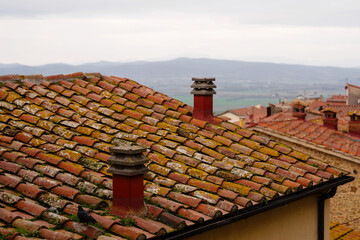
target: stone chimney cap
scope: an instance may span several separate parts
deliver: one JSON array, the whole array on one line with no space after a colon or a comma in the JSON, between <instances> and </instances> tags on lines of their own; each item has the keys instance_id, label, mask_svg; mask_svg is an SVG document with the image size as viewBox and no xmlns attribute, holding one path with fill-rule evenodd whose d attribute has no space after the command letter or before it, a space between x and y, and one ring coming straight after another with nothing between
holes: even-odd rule
<instances>
[{"instance_id":1,"label":"stone chimney cap","mask_svg":"<svg viewBox=\"0 0 360 240\"><path fill-rule=\"evenodd\" d=\"M110 148L110 152L114 153L108 160L108 161L111 165L111 167L107 171L117 168L121 167L124 171L125 168L131 167L142 166L139 168L145 168L143 164L148 162L147 158L142 154L146 149L140 146L132 145L120 145L122 146L112 147Z\"/></svg>"},{"instance_id":2,"label":"stone chimney cap","mask_svg":"<svg viewBox=\"0 0 360 240\"><path fill-rule=\"evenodd\" d=\"M132 154L130 155L142 153L146 151L146 149L140 146L134 145L119 145L121 146L111 147L109 148L110 152L112 152L116 154Z\"/></svg>"},{"instance_id":3,"label":"stone chimney cap","mask_svg":"<svg viewBox=\"0 0 360 240\"><path fill-rule=\"evenodd\" d=\"M193 89L191 92L191 94L198 95L212 95L217 93L212 89L206 90L208 89L203 89L197 90L199 89Z\"/></svg>"},{"instance_id":4,"label":"stone chimney cap","mask_svg":"<svg viewBox=\"0 0 360 240\"><path fill-rule=\"evenodd\" d=\"M191 85L191 88L195 88L191 91L191 94L198 95L212 95L217 93L212 89L217 87L216 86L213 82L214 80L215 82L215 78L193 78L191 79L195 82Z\"/></svg>"},{"instance_id":5,"label":"stone chimney cap","mask_svg":"<svg viewBox=\"0 0 360 240\"><path fill-rule=\"evenodd\" d=\"M192 78L192 81L203 82L215 81L215 78Z\"/></svg>"},{"instance_id":6,"label":"stone chimney cap","mask_svg":"<svg viewBox=\"0 0 360 240\"><path fill-rule=\"evenodd\" d=\"M196 83L196 82L192 84L191 87L194 88L205 89L216 88L216 85L213 83L212 82L208 83L204 82L205 83Z\"/></svg>"}]
</instances>

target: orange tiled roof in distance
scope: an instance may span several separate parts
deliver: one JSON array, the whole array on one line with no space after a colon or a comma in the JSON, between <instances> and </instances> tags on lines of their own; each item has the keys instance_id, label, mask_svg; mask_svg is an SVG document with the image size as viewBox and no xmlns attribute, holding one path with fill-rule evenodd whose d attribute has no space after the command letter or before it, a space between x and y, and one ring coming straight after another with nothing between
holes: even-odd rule
<instances>
[{"instance_id":1,"label":"orange tiled roof in distance","mask_svg":"<svg viewBox=\"0 0 360 240\"><path fill-rule=\"evenodd\" d=\"M241 108L237 109L232 109L228 111L236 115L243 116L248 116L252 114L254 115L254 120L257 122L262 118L266 116L267 111L266 107L264 107L260 105L259 107L252 106L252 107Z\"/></svg>"},{"instance_id":2,"label":"orange tiled roof in distance","mask_svg":"<svg viewBox=\"0 0 360 240\"><path fill-rule=\"evenodd\" d=\"M345 95L335 95L331 96L332 97L326 99L326 103L328 104L335 105L346 105L346 102L348 97Z\"/></svg>"},{"instance_id":3,"label":"orange tiled roof in distance","mask_svg":"<svg viewBox=\"0 0 360 240\"><path fill-rule=\"evenodd\" d=\"M0 234L12 236L20 235L14 228L25 228L41 237L64 239L101 236L105 239L143 239L185 230L190 226L233 213L241 214L255 205L269 206L278 199L285 199L291 194L297 194L310 187L326 187L328 183L344 179L347 173L293 149L238 126L216 118L213 124L192 118L192 107L129 79L104 76L98 73L76 73L44 77L40 75L32 76L13 75L0 77ZM123 143L143 145L147 149L144 153L149 160L147 164L149 172L145 174L144 189L145 200L148 210L148 216L121 220L109 214L112 197L112 177L108 170L109 148ZM75 217L79 203L97 220L98 225L81 225Z\"/></svg>"},{"instance_id":4,"label":"orange tiled roof in distance","mask_svg":"<svg viewBox=\"0 0 360 240\"><path fill-rule=\"evenodd\" d=\"M344 225L337 223L333 223L333 221L330 225L330 239L334 240L343 239L353 240L360 239L360 232L357 231L345 225Z\"/></svg>"},{"instance_id":5,"label":"orange tiled roof in distance","mask_svg":"<svg viewBox=\"0 0 360 240\"><path fill-rule=\"evenodd\" d=\"M321 101L312 101L314 102L310 103L308 109L307 107L307 111L310 111L311 112L315 110L316 112L319 108L320 109L325 106L327 106L327 102Z\"/></svg>"},{"instance_id":6,"label":"orange tiled roof in distance","mask_svg":"<svg viewBox=\"0 0 360 240\"><path fill-rule=\"evenodd\" d=\"M311 121L305 121L294 120L290 121L268 122L261 122L258 126L274 130L283 134L306 140L315 144L321 145L347 153L353 155L360 157L360 142L355 138L347 134L340 131L336 131L323 126Z\"/></svg>"},{"instance_id":7,"label":"orange tiled roof in distance","mask_svg":"<svg viewBox=\"0 0 360 240\"><path fill-rule=\"evenodd\" d=\"M323 102L322 106L318 105L310 105L310 106L307 111L313 114L320 115L321 113L321 107L324 108L330 107L331 109L336 110L338 111L336 115L339 120L338 123L338 129L341 131L346 131L346 133L349 129L348 126L350 121L349 112L353 112L359 109L360 109L360 105L334 105L333 103Z\"/></svg>"},{"instance_id":8,"label":"orange tiled roof in distance","mask_svg":"<svg viewBox=\"0 0 360 240\"><path fill-rule=\"evenodd\" d=\"M297 99L291 103L292 108L293 107L296 106L300 106L307 107L309 104L305 101Z\"/></svg>"},{"instance_id":9,"label":"orange tiled roof in distance","mask_svg":"<svg viewBox=\"0 0 360 240\"><path fill-rule=\"evenodd\" d=\"M261 119L260 123L261 122L278 122L283 121L298 120L298 118L294 117L292 111L285 111L283 112L279 112L272 115L268 117Z\"/></svg>"}]
</instances>

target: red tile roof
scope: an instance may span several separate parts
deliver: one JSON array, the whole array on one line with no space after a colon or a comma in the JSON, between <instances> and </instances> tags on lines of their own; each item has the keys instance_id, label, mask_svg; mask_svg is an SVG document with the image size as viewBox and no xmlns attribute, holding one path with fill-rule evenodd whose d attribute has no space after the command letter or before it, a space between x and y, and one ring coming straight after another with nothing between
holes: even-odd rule
<instances>
[{"instance_id":1,"label":"red tile roof","mask_svg":"<svg viewBox=\"0 0 360 240\"><path fill-rule=\"evenodd\" d=\"M282 112L276 113L268 117L261 119L260 123L261 122L272 122L287 121L296 120L299 118L294 117L292 111L286 111Z\"/></svg>"},{"instance_id":2,"label":"red tile roof","mask_svg":"<svg viewBox=\"0 0 360 240\"><path fill-rule=\"evenodd\" d=\"M348 127L350 119L350 118L348 114L349 112L353 112L357 110L360 110L360 105L335 105L331 103L323 102L325 104L321 105L322 109L326 108L330 108L336 111L337 111L338 125L338 129L341 131L348 131ZM322 115L320 105L311 104L308 110L308 112L309 112L313 114L320 115Z\"/></svg>"},{"instance_id":3,"label":"red tile roof","mask_svg":"<svg viewBox=\"0 0 360 240\"><path fill-rule=\"evenodd\" d=\"M335 95L331 96L332 97L326 99L326 103L328 104L335 105L346 105L346 102L348 97L345 95Z\"/></svg>"},{"instance_id":4,"label":"red tile roof","mask_svg":"<svg viewBox=\"0 0 360 240\"><path fill-rule=\"evenodd\" d=\"M342 179L347 173L253 132L219 119L215 119L216 125L192 118L192 107L131 80L123 78L103 76L97 73L86 74L77 73L45 77L39 76L1 75L0 104L0 231L2 235L21 236L15 229L25 228L30 234L49 239L91 238L106 239L143 239L161 235L231 213L245 211L258 204L269 204L276 199L320 184ZM148 217L122 220L109 215L109 207L112 197L112 177L108 172L109 147L126 142L139 144L147 147L146 156L150 160L147 166L150 170L145 176L144 187L145 200L148 207ZM83 205L98 222L95 226L79 224L76 216L78 204Z\"/></svg>"},{"instance_id":5,"label":"red tile roof","mask_svg":"<svg viewBox=\"0 0 360 240\"><path fill-rule=\"evenodd\" d=\"M244 116L247 118L249 118L251 114L252 115L254 116L254 119L257 123L261 118L266 117L267 113L267 108L260 105L259 107L254 106L250 107L235 109L228 110L227 112L229 112L239 116Z\"/></svg>"},{"instance_id":6,"label":"red tile roof","mask_svg":"<svg viewBox=\"0 0 360 240\"><path fill-rule=\"evenodd\" d=\"M311 111L309 112L320 114L321 110L322 109L327 108L331 108L337 111L338 113L337 115L341 117L343 116L347 116L349 112L351 112L360 109L360 105L337 105L329 104L325 102L323 102L323 104L319 105L321 104L315 105L317 104L311 104L309 107L308 111ZM319 107L321 106L322 108L320 109Z\"/></svg>"},{"instance_id":7,"label":"red tile roof","mask_svg":"<svg viewBox=\"0 0 360 240\"><path fill-rule=\"evenodd\" d=\"M322 101L314 101L311 103L310 104L307 110L307 111L311 111L310 112L315 110L318 114L321 110L320 109L325 106L329 106L327 104L329 103Z\"/></svg>"},{"instance_id":8,"label":"red tile roof","mask_svg":"<svg viewBox=\"0 0 360 240\"><path fill-rule=\"evenodd\" d=\"M310 121L292 120L290 121L268 122L263 122L259 123L259 126L265 128L270 129L285 135L305 140L311 142L315 144L324 146L328 148L337 150L353 155L360 157L360 142L355 138L350 136L346 133L329 129L321 125Z\"/></svg>"}]
</instances>

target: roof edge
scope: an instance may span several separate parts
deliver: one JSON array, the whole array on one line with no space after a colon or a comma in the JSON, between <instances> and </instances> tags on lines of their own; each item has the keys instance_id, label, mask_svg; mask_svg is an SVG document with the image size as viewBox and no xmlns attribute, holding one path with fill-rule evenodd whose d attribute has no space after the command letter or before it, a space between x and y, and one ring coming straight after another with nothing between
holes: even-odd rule
<instances>
[{"instance_id":1,"label":"roof edge","mask_svg":"<svg viewBox=\"0 0 360 240\"><path fill-rule=\"evenodd\" d=\"M356 88L360 88L360 86L352 85L354 84L347 83L347 86L355 87Z\"/></svg>"},{"instance_id":2,"label":"roof edge","mask_svg":"<svg viewBox=\"0 0 360 240\"><path fill-rule=\"evenodd\" d=\"M220 218L207 221L202 224L196 224L182 230L172 232L163 236L153 238L151 239L157 240L161 240L165 239L170 240L178 240L187 238L203 232L223 226L261 213L284 205L307 197L318 194L322 195L327 193L328 191L341 185L345 184L354 180L354 177L350 176L343 176L334 180L325 182L317 185L313 187L281 197L277 199L271 200L266 203L260 204L247 208L242 209L236 212L228 214Z\"/></svg>"},{"instance_id":3,"label":"roof edge","mask_svg":"<svg viewBox=\"0 0 360 240\"><path fill-rule=\"evenodd\" d=\"M4 75L0 75L0 82L12 82L17 83L25 81L28 81L37 84L39 84L44 81L54 82L58 82L61 80L72 81L76 79L81 79L83 80L91 76L92 77L97 77L101 78L103 76L99 73L94 72L90 73L76 72L63 75L65 74L61 74L51 75L45 76L41 74L34 74L26 75L16 74Z\"/></svg>"}]
</instances>

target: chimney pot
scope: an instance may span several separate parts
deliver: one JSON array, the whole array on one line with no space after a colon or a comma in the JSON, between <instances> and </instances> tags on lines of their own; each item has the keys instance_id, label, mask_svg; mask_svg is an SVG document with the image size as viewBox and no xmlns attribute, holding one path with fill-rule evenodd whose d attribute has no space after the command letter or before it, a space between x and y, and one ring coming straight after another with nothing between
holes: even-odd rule
<instances>
[{"instance_id":1,"label":"chimney pot","mask_svg":"<svg viewBox=\"0 0 360 240\"><path fill-rule=\"evenodd\" d=\"M338 130L337 126L338 120L336 116L336 111L328 108L326 108L321 111L324 115L323 122L323 126L329 128L329 129Z\"/></svg>"},{"instance_id":2,"label":"chimney pot","mask_svg":"<svg viewBox=\"0 0 360 240\"><path fill-rule=\"evenodd\" d=\"M148 161L142 153L147 150L143 147L132 145L122 145L115 147L111 147L110 150L113 154L108 161L111 165L108 169L108 172L113 174L113 204L110 213L122 217L130 217L134 215L141 216L146 215L147 210L144 202L143 181L143 176L148 170L144 164Z\"/></svg>"},{"instance_id":3,"label":"chimney pot","mask_svg":"<svg viewBox=\"0 0 360 240\"><path fill-rule=\"evenodd\" d=\"M191 78L193 79L191 80L195 82L190 86L194 89L190 92L195 95L194 96L194 108L193 117L200 120L207 121L212 121L213 117L213 95L217 93L215 91L216 85L212 82L216 80L214 78Z\"/></svg>"},{"instance_id":4,"label":"chimney pot","mask_svg":"<svg viewBox=\"0 0 360 240\"><path fill-rule=\"evenodd\" d=\"M298 101L293 104L293 113L292 115L300 120L301 120L305 121L306 115L305 109L306 105L305 103Z\"/></svg>"},{"instance_id":5,"label":"chimney pot","mask_svg":"<svg viewBox=\"0 0 360 240\"><path fill-rule=\"evenodd\" d=\"M349 125L349 129L348 133L352 136L358 138L360 138L360 111L358 110L353 111L355 112L351 112L348 114L350 117Z\"/></svg>"}]
</instances>

